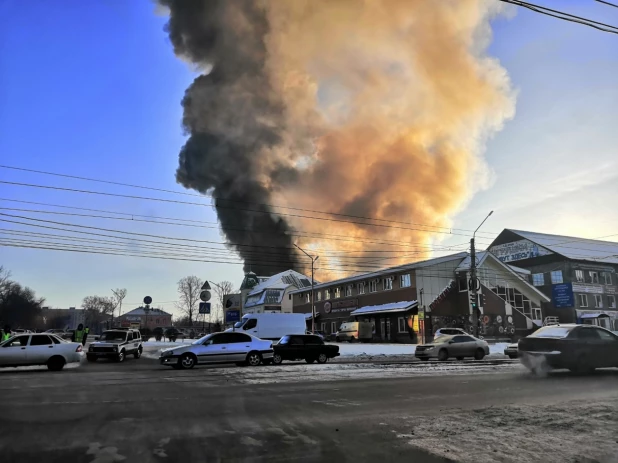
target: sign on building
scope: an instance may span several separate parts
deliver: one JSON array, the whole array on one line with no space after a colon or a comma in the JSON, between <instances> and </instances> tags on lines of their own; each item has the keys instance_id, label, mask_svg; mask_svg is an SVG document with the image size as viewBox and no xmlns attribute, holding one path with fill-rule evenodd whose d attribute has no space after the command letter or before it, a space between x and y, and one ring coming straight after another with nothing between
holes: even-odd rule
<instances>
[{"instance_id":1,"label":"sign on building","mask_svg":"<svg viewBox=\"0 0 618 463\"><path fill-rule=\"evenodd\" d=\"M563 308L574 307L574 296L573 292L575 288L571 283L567 283L563 284L556 284L552 286L552 302L555 308Z\"/></svg>"},{"instance_id":2,"label":"sign on building","mask_svg":"<svg viewBox=\"0 0 618 463\"><path fill-rule=\"evenodd\" d=\"M240 321L240 310L226 310L225 315L225 323L234 323Z\"/></svg>"},{"instance_id":3,"label":"sign on building","mask_svg":"<svg viewBox=\"0 0 618 463\"><path fill-rule=\"evenodd\" d=\"M241 293L236 293L238 294L229 294L224 296L224 307L227 309L240 309L241 307Z\"/></svg>"},{"instance_id":4,"label":"sign on building","mask_svg":"<svg viewBox=\"0 0 618 463\"><path fill-rule=\"evenodd\" d=\"M572 289L574 292L581 293L599 294L603 294L603 287L599 285L594 285L577 283L573 283L572 285Z\"/></svg>"},{"instance_id":5,"label":"sign on building","mask_svg":"<svg viewBox=\"0 0 618 463\"><path fill-rule=\"evenodd\" d=\"M552 252L528 240L521 240L517 241L494 246L488 250L501 261L505 263L528 259L553 254Z\"/></svg>"}]
</instances>

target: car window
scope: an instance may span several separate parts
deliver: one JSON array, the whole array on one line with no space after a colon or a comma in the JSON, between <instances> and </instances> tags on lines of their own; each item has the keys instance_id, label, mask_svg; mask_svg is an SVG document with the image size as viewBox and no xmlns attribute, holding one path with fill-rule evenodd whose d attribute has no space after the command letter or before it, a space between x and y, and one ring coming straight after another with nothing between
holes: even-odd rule
<instances>
[{"instance_id":1,"label":"car window","mask_svg":"<svg viewBox=\"0 0 618 463\"><path fill-rule=\"evenodd\" d=\"M230 343L242 343L251 342L251 337L245 334L239 333L228 333L226 334L227 342Z\"/></svg>"},{"instance_id":2,"label":"car window","mask_svg":"<svg viewBox=\"0 0 618 463\"><path fill-rule=\"evenodd\" d=\"M527 337L532 337L563 338L568 336L572 328L556 326L551 326L545 327L539 329Z\"/></svg>"},{"instance_id":3,"label":"car window","mask_svg":"<svg viewBox=\"0 0 618 463\"><path fill-rule=\"evenodd\" d=\"M58 337L54 336L49 336L55 345L56 344L61 344L61 340Z\"/></svg>"},{"instance_id":4,"label":"car window","mask_svg":"<svg viewBox=\"0 0 618 463\"><path fill-rule=\"evenodd\" d=\"M324 343L320 337L311 335L312 336L306 336L304 339L305 346L306 345L320 345Z\"/></svg>"},{"instance_id":5,"label":"car window","mask_svg":"<svg viewBox=\"0 0 618 463\"><path fill-rule=\"evenodd\" d=\"M602 340L607 341L613 341L617 340L616 336L615 336L608 332L604 330L600 329L595 329Z\"/></svg>"},{"instance_id":6,"label":"car window","mask_svg":"<svg viewBox=\"0 0 618 463\"><path fill-rule=\"evenodd\" d=\"M596 340L600 339L600 337L598 333L599 330L592 328L583 328L579 330L578 329L577 336L579 339L596 339Z\"/></svg>"},{"instance_id":7,"label":"car window","mask_svg":"<svg viewBox=\"0 0 618 463\"><path fill-rule=\"evenodd\" d=\"M243 327L244 330L248 330L256 327L257 325L257 319L253 318L252 318L248 320Z\"/></svg>"},{"instance_id":8,"label":"car window","mask_svg":"<svg viewBox=\"0 0 618 463\"><path fill-rule=\"evenodd\" d=\"M229 339L227 333L223 333L215 335L211 338L212 344L226 344L230 341L227 340Z\"/></svg>"},{"instance_id":9,"label":"car window","mask_svg":"<svg viewBox=\"0 0 618 463\"><path fill-rule=\"evenodd\" d=\"M100 336L99 341L103 341L110 342L114 341L115 342L121 341L125 341L127 337L127 333L126 332L118 331L108 331L110 332L105 332Z\"/></svg>"},{"instance_id":10,"label":"car window","mask_svg":"<svg viewBox=\"0 0 618 463\"><path fill-rule=\"evenodd\" d=\"M458 343L468 342L472 340L473 339L468 336L454 336L453 338L453 342Z\"/></svg>"},{"instance_id":11,"label":"car window","mask_svg":"<svg viewBox=\"0 0 618 463\"><path fill-rule=\"evenodd\" d=\"M289 343L291 337L288 335L285 335L279 340L277 344L284 345L290 344Z\"/></svg>"},{"instance_id":12,"label":"car window","mask_svg":"<svg viewBox=\"0 0 618 463\"><path fill-rule=\"evenodd\" d=\"M30 346L37 346L52 345L52 342L48 335L33 335L30 344Z\"/></svg>"},{"instance_id":13,"label":"car window","mask_svg":"<svg viewBox=\"0 0 618 463\"><path fill-rule=\"evenodd\" d=\"M3 347L15 347L26 346L30 337L29 335L24 335L20 336L17 336L3 344Z\"/></svg>"},{"instance_id":14,"label":"car window","mask_svg":"<svg viewBox=\"0 0 618 463\"><path fill-rule=\"evenodd\" d=\"M133 334L134 333L130 332L128 334L128 341L132 341L133 339Z\"/></svg>"},{"instance_id":15,"label":"car window","mask_svg":"<svg viewBox=\"0 0 618 463\"><path fill-rule=\"evenodd\" d=\"M304 344L302 339L298 337L291 337L289 344L292 345L302 345Z\"/></svg>"}]
</instances>

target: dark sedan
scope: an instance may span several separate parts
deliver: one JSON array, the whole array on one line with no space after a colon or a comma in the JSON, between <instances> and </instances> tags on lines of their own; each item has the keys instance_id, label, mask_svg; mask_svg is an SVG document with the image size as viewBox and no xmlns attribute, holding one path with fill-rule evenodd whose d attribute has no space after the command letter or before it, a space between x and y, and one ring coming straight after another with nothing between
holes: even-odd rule
<instances>
[{"instance_id":1,"label":"dark sedan","mask_svg":"<svg viewBox=\"0 0 618 463\"><path fill-rule=\"evenodd\" d=\"M316 335L286 335L281 338L278 343L273 345L274 354L273 359L273 364L279 364L284 360L304 360L308 363L312 363L316 361L319 363L326 363L328 359L339 356L339 346L324 343L320 336Z\"/></svg>"},{"instance_id":2,"label":"dark sedan","mask_svg":"<svg viewBox=\"0 0 618 463\"><path fill-rule=\"evenodd\" d=\"M597 368L618 367L618 337L608 330L597 326L568 324L543 327L527 337L520 340L518 344L518 350L523 364L532 371L539 371L546 367L559 369L565 368L575 372L590 372Z\"/></svg>"}]
</instances>

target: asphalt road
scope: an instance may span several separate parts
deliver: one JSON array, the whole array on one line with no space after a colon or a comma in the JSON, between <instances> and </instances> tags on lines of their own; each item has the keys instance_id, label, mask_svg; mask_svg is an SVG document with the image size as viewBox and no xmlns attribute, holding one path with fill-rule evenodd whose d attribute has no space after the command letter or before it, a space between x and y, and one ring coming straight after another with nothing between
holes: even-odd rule
<instances>
[{"instance_id":1,"label":"asphalt road","mask_svg":"<svg viewBox=\"0 0 618 463\"><path fill-rule=\"evenodd\" d=\"M408 438L415 428L444 412L510 404L550 404L575 399L585 401L616 397L618 370L605 370L587 378L559 372L544 378L536 378L519 372L462 374L380 379L364 379L247 385L234 377L236 370L241 376L244 369L235 367L224 376L216 375L216 369L201 367L188 371L176 371L159 366L155 360L144 358L139 360L129 359L123 364L100 362L58 372L5 370L0 373L0 406L1 414L0 451L3 461L28 462L89 462L102 463L118 461L153 462L219 462L335 461L346 462L403 461L416 463L450 461L426 453L410 445Z\"/></svg>"}]
</instances>

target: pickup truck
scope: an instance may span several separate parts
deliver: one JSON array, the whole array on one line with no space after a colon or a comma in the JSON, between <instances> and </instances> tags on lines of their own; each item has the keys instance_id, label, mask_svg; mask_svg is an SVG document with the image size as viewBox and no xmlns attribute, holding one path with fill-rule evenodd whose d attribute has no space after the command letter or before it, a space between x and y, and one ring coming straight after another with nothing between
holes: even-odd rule
<instances>
[{"instance_id":1,"label":"pickup truck","mask_svg":"<svg viewBox=\"0 0 618 463\"><path fill-rule=\"evenodd\" d=\"M274 354L272 363L276 365L281 364L283 360L304 360L308 363L312 363L316 361L321 364L326 363L328 359L339 356L339 346L327 344L317 335L284 335L277 343L273 345Z\"/></svg>"}]
</instances>

